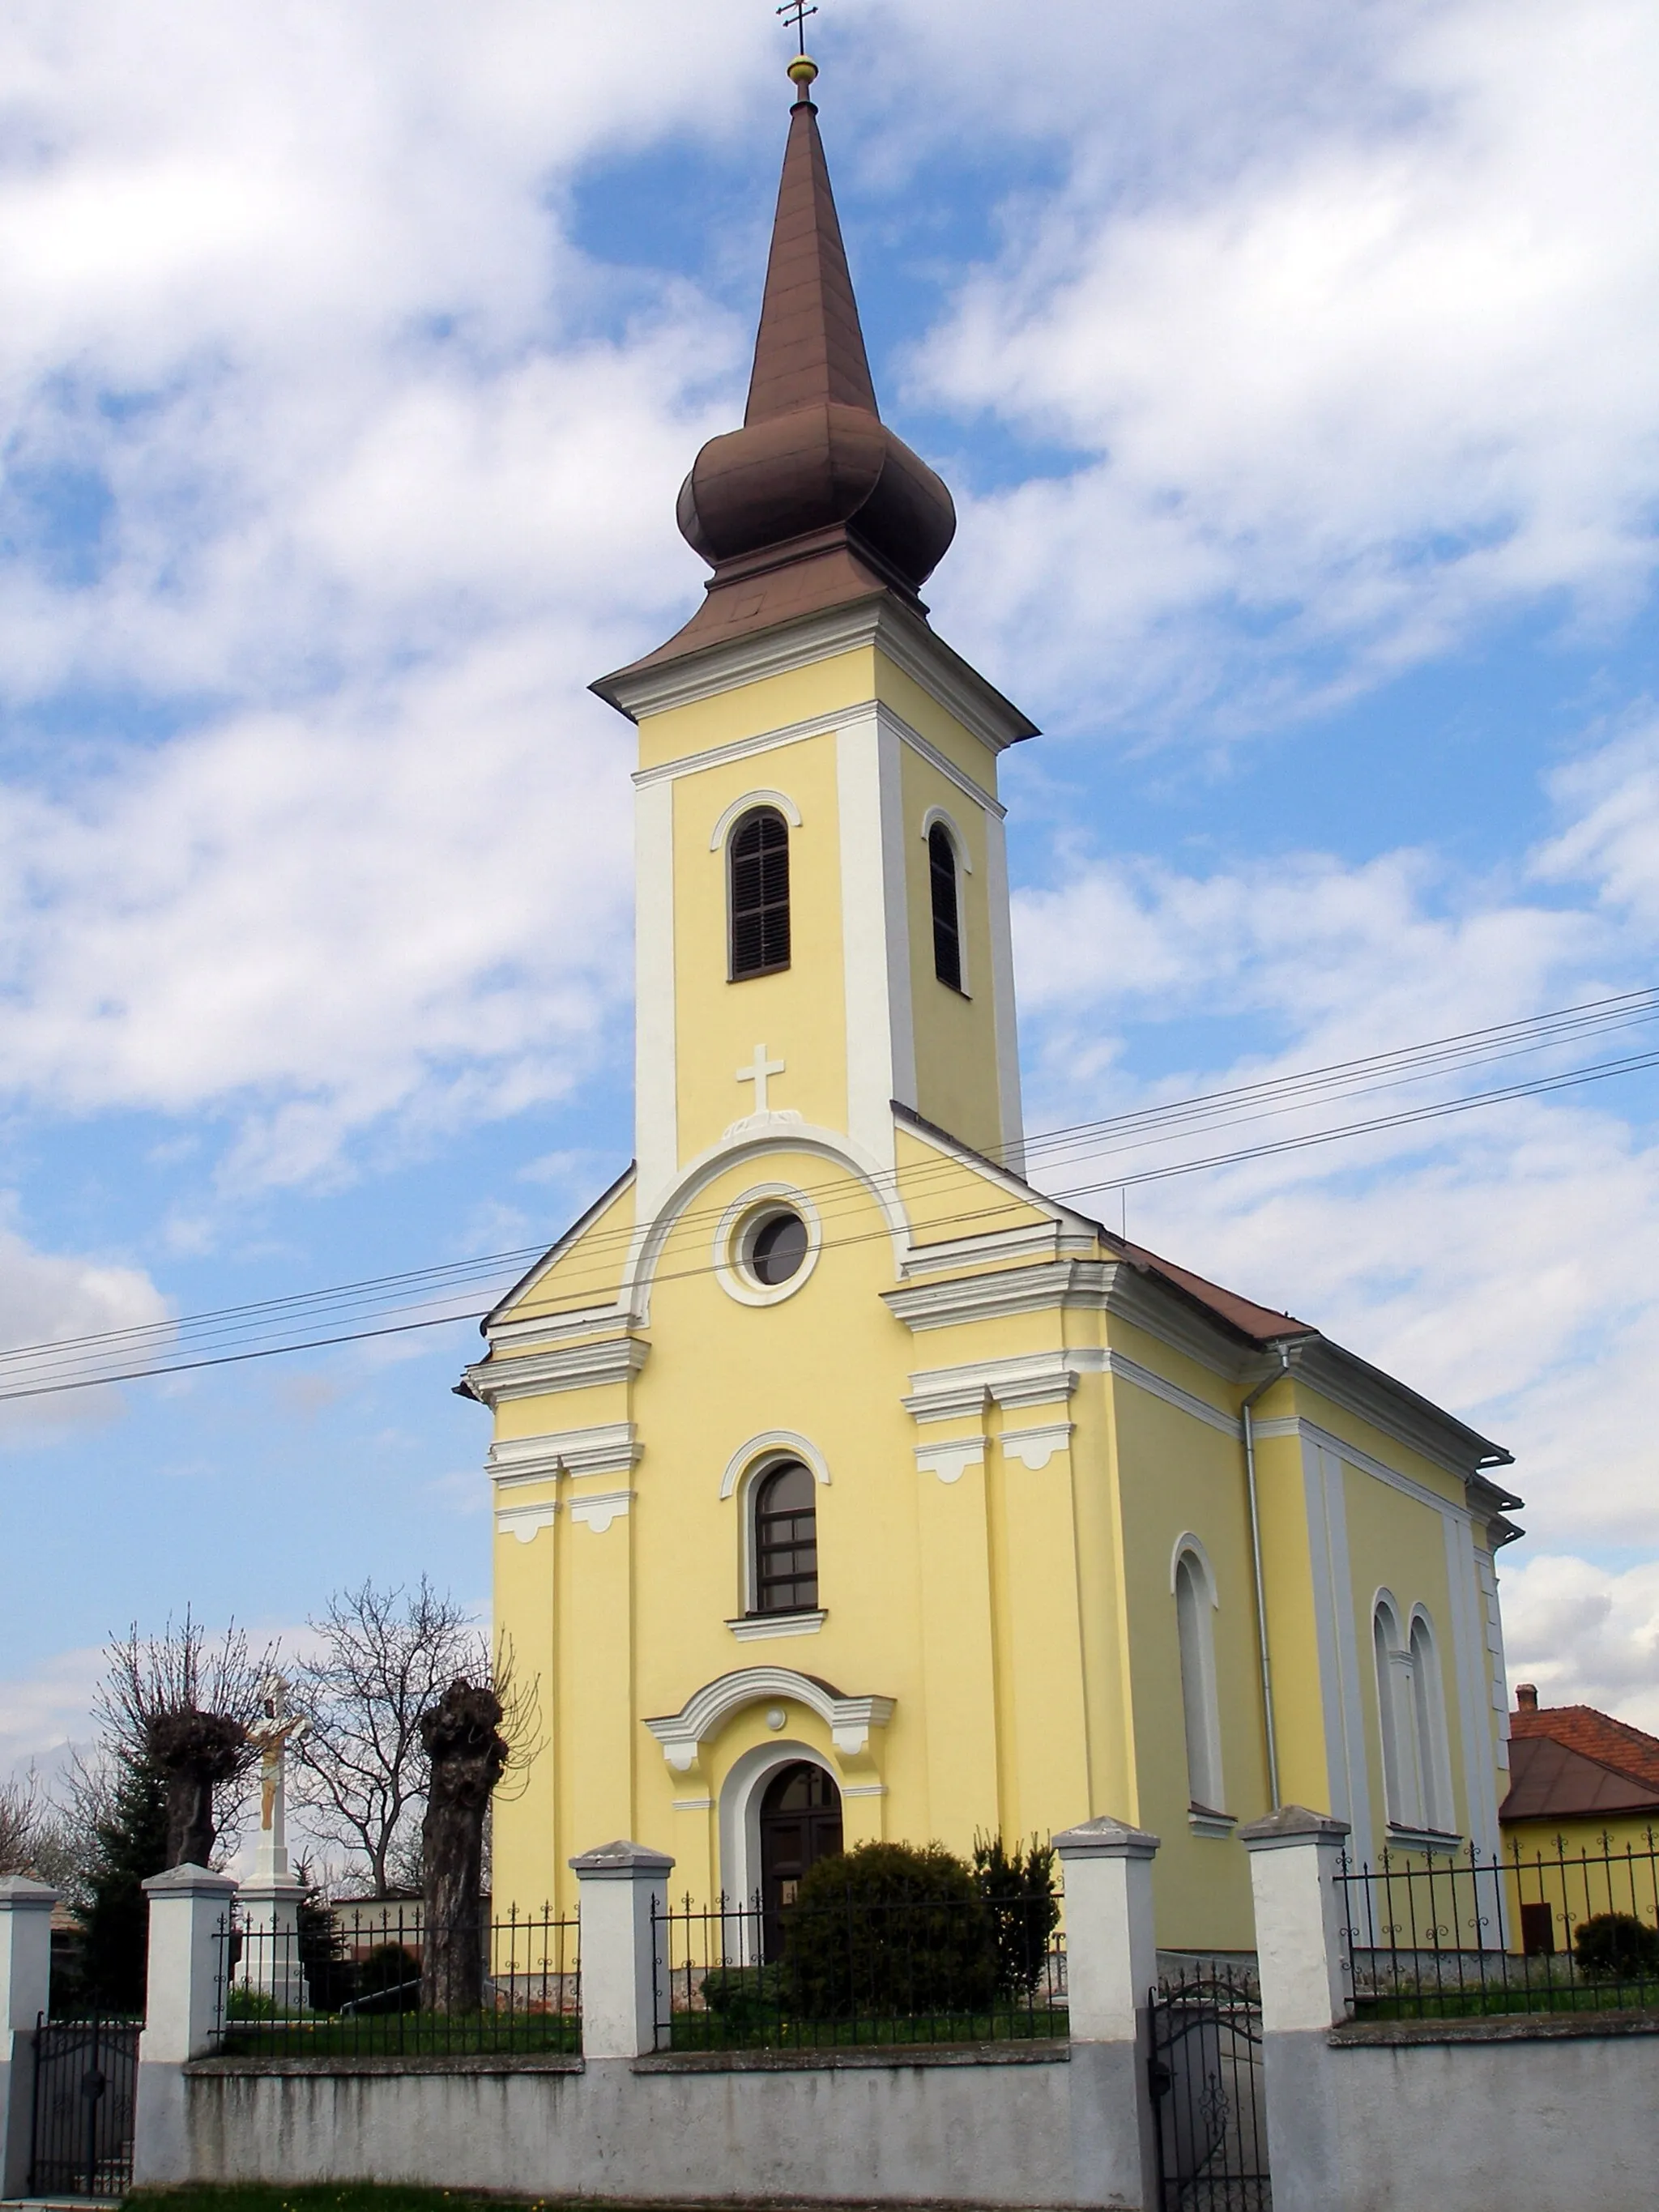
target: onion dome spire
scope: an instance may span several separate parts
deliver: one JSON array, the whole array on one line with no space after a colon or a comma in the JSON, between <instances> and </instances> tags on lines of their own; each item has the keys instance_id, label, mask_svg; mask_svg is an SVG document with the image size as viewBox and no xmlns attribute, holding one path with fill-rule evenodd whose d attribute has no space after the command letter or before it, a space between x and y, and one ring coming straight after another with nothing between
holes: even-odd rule
<instances>
[{"instance_id":1,"label":"onion dome spire","mask_svg":"<svg viewBox=\"0 0 1659 2212\"><path fill-rule=\"evenodd\" d=\"M917 593L950 545L957 526L954 506L944 482L881 421L811 89L819 71L804 52L788 65L797 93L791 116L744 426L703 446L678 495L678 520L684 538L714 568L704 607L675 638L647 659L652 665L826 609L886 594L925 614Z\"/></svg>"}]
</instances>

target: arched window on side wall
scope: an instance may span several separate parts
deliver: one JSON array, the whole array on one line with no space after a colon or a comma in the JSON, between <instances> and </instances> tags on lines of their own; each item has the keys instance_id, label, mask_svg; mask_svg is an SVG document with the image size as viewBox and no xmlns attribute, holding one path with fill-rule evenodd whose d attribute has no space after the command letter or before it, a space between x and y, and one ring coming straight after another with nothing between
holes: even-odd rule
<instances>
[{"instance_id":1,"label":"arched window on side wall","mask_svg":"<svg viewBox=\"0 0 1659 2212\"><path fill-rule=\"evenodd\" d=\"M1212 1623L1215 1597L1208 1564L1190 1547L1179 1552L1173 1571L1190 1802L1196 1808L1218 1814L1225 1808Z\"/></svg>"},{"instance_id":2,"label":"arched window on side wall","mask_svg":"<svg viewBox=\"0 0 1659 2212\"><path fill-rule=\"evenodd\" d=\"M1386 1817L1391 1825L1416 1830L1424 1825L1417 1743L1417 1713L1412 1676L1412 1659L1393 1602L1384 1595L1375 1604L1373 1633Z\"/></svg>"},{"instance_id":3,"label":"arched window on side wall","mask_svg":"<svg viewBox=\"0 0 1659 2212\"><path fill-rule=\"evenodd\" d=\"M1420 1607L1413 1613L1408 1642L1419 1771L1420 1777L1423 1822L1427 1829L1446 1834L1455 1832L1455 1824L1443 1684L1433 1627L1425 1612Z\"/></svg>"},{"instance_id":4,"label":"arched window on side wall","mask_svg":"<svg viewBox=\"0 0 1659 2212\"><path fill-rule=\"evenodd\" d=\"M963 988L960 899L957 853L948 830L936 822L928 832L929 869L936 977L958 993Z\"/></svg>"},{"instance_id":5,"label":"arched window on side wall","mask_svg":"<svg viewBox=\"0 0 1659 2212\"><path fill-rule=\"evenodd\" d=\"M815 1482L811 1470L799 1461L787 1461L769 1469L754 1484L752 1492L752 1612L761 1615L815 1612L818 1605Z\"/></svg>"},{"instance_id":6,"label":"arched window on side wall","mask_svg":"<svg viewBox=\"0 0 1659 2212\"><path fill-rule=\"evenodd\" d=\"M735 981L787 969L791 957L790 898L788 827L781 811L765 805L744 817L733 828L728 845L730 978Z\"/></svg>"}]
</instances>

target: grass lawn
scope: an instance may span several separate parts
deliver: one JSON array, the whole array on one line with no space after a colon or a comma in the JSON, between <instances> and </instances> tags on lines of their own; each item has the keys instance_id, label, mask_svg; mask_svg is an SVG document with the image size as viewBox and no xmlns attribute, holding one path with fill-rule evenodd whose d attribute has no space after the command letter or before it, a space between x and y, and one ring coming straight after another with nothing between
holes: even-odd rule
<instances>
[{"instance_id":1,"label":"grass lawn","mask_svg":"<svg viewBox=\"0 0 1659 2212\"><path fill-rule=\"evenodd\" d=\"M1068 2013L1064 2009L1034 2008L1030 2012L987 2014L977 2015L933 2015L851 2021L795 2021L786 2015L751 2021L707 2011L673 2013L671 2045L675 2051L766 2048L788 2050L849 2047L878 2047L1064 2038L1068 2034Z\"/></svg>"},{"instance_id":2,"label":"grass lawn","mask_svg":"<svg viewBox=\"0 0 1659 2212\"><path fill-rule=\"evenodd\" d=\"M1353 2016L1357 2021L1462 2019L1618 2010L1652 2009L1659 2004L1659 1996L1651 1990L1628 1990L1608 1984L1582 1984L1529 1990L1523 1986L1425 1990L1419 1995L1357 1996Z\"/></svg>"},{"instance_id":3,"label":"grass lawn","mask_svg":"<svg viewBox=\"0 0 1659 2212\"><path fill-rule=\"evenodd\" d=\"M580 2022L571 2014L527 2013L454 2015L414 2013L342 2016L318 2014L286 2020L228 2021L220 2049L223 2055L294 2057L413 2055L475 2055L494 2053L578 2053L580 2048Z\"/></svg>"}]
</instances>

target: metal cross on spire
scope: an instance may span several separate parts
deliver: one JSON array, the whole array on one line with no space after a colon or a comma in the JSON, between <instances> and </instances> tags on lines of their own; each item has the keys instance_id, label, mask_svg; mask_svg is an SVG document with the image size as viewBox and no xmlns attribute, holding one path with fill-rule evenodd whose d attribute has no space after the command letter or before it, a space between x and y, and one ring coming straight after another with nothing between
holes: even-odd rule
<instances>
[{"instance_id":1,"label":"metal cross on spire","mask_svg":"<svg viewBox=\"0 0 1659 2212\"><path fill-rule=\"evenodd\" d=\"M794 27L798 31L799 55L805 56L805 20L818 12L817 4L808 4L808 0L784 0L784 3L775 9L776 15L785 21L787 27Z\"/></svg>"}]
</instances>

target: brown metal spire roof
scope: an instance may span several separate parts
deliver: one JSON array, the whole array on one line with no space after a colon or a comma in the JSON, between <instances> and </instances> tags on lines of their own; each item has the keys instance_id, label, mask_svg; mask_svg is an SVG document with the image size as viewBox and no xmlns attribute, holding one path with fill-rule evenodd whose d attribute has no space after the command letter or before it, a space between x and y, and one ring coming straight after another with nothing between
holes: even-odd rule
<instances>
[{"instance_id":1,"label":"brown metal spire roof","mask_svg":"<svg viewBox=\"0 0 1659 2212\"><path fill-rule=\"evenodd\" d=\"M790 65L799 92L791 116L744 425L704 445L681 489L677 514L683 535L714 570L698 614L660 649L593 687L609 699L620 679L709 647L842 606L890 597L925 617L918 592L950 545L956 528L955 507L942 480L880 419L811 89L817 66L804 55Z\"/></svg>"},{"instance_id":2,"label":"brown metal spire roof","mask_svg":"<svg viewBox=\"0 0 1659 2212\"><path fill-rule=\"evenodd\" d=\"M814 105L803 93L792 111L744 423L749 426L825 401L836 402L877 414L878 410Z\"/></svg>"}]
</instances>

